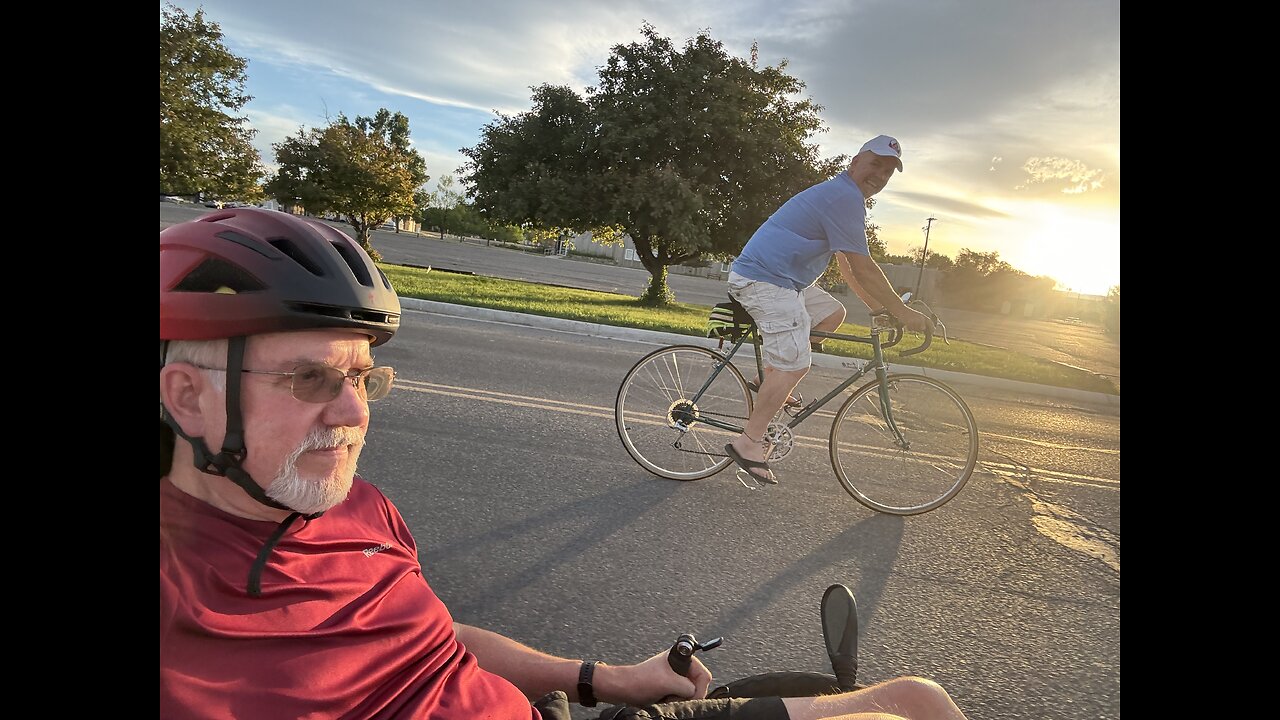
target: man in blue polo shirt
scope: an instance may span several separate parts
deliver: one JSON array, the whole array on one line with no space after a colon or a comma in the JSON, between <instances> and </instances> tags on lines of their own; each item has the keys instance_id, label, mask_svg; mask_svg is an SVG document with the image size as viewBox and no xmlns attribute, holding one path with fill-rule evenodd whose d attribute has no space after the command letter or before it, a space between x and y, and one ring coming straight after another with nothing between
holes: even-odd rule
<instances>
[{"instance_id":1,"label":"man in blue polo shirt","mask_svg":"<svg viewBox=\"0 0 1280 720\"><path fill-rule=\"evenodd\" d=\"M730 268L728 293L748 310L760 328L766 374L757 394L754 409L743 433L725 447L726 453L744 470L763 483L778 482L767 463L764 435L770 422L809 370L811 358L810 330L834 332L845 319L845 307L815 284L835 254L843 280L874 313L886 309L910 330L923 331L931 324L926 316L906 306L870 255L866 235L866 201L885 187L895 171L902 171L901 148L897 140L882 134L865 143L842 174L804 190L787 201L758 228Z\"/></svg>"}]
</instances>

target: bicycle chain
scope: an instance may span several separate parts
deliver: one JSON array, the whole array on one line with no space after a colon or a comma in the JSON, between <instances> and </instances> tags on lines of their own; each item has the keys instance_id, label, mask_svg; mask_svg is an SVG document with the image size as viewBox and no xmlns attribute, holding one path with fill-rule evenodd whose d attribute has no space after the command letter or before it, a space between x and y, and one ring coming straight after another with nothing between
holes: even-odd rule
<instances>
[{"instance_id":1,"label":"bicycle chain","mask_svg":"<svg viewBox=\"0 0 1280 720\"><path fill-rule=\"evenodd\" d=\"M689 450L682 447L678 441L672 446L679 451L688 453L701 455L709 457L716 457L725 458L730 457L726 454L720 453ZM700 410L698 414L720 418L724 418L747 421L749 417L729 415L724 413L706 412ZM690 430L685 430L684 433L692 432Z\"/></svg>"}]
</instances>

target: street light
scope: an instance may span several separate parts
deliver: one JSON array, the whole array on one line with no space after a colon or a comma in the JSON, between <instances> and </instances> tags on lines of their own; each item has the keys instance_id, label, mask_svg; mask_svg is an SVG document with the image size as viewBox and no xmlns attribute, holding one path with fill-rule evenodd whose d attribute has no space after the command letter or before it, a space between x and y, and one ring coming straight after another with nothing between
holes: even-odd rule
<instances>
[{"instance_id":1,"label":"street light","mask_svg":"<svg viewBox=\"0 0 1280 720\"><path fill-rule=\"evenodd\" d=\"M925 228L926 236L924 246L920 263L920 267L914 292L912 297L916 299L920 299L920 287L924 269L927 258L927 252L931 223L938 219L934 217L929 217Z\"/></svg>"}]
</instances>

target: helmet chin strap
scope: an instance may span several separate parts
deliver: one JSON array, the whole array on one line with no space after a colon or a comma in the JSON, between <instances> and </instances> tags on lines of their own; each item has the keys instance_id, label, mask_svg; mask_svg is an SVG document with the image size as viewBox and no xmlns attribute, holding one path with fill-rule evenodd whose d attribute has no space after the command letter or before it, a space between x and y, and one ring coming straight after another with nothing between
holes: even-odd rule
<instances>
[{"instance_id":1,"label":"helmet chin strap","mask_svg":"<svg viewBox=\"0 0 1280 720\"><path fill-rule=\"evenodd\" d=\"M272 508L293 512L295 510L272 499L265 492L242 467L247 451L244 444L242 415L240 411L240 390L244 352L246 338L242 336L228 339L226 399L227 427L221 452L215 455L210 452L203 438L188 436L166 412L165 420L175 433L189 442L193 449L193 461L195 467L205 473L226 477L231 480L258 502Z\"/></svg>"},{"instance_id":2,"label":"helmet chin strap","mask_svg":"<svg viewBox=\"0 0 1280 720\"><path fill-rule=\"evenodd\" d=\"M240 391L246 338L241 336L228 339L226 399L227 426L222 449L217 455L210 453L203 438L187 436L174 420L165 413L165 420L175 433L188 441L193 449L193 462L196 468L206 473L229 478L254 499L265 506L289 512L261 549L249 571L247 589L250 596L259 598L262 594L262 577L271 553L298 517L311 521L324 513L304 514L272 499L265 492L242 467L247 452L243 435L243 420L240 408Z\"/></svg>"}]
</instances>

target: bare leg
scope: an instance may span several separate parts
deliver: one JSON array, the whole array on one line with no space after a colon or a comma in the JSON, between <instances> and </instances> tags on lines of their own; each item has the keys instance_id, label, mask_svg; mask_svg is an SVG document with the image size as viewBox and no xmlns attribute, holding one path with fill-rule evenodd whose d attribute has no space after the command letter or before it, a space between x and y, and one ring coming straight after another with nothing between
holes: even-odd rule
<instances>
[{"instance_id":1,"label":"bare leg","mask_svg":"<svg viewBox=\"0 0 1280 720\"><path fill-rule=\"evenodd\" d=\"M818 697L783 699L791 720L817 720L828 718L862 719L876 716L863 713L887 714L910 720L964 720L965 716L954 703L947 692L936 682L921 677L901 677L854 692Z\"/></svg>"},{"instance_id":2,"label":"bare leg","mask_svg":"<svg viewBox=\"0 0 1280 720\"><path fill-rule=\"evenodd\" d=\"M765 461L765 454L761 441L769 424L795 388L807 373L809 368L792 371L783 371L772 368L766 368L764 378L756 397L753 412L744 429L744 433L733 440L732 446L744 459L756 461Z\"/></svg>"}]
</instances>

